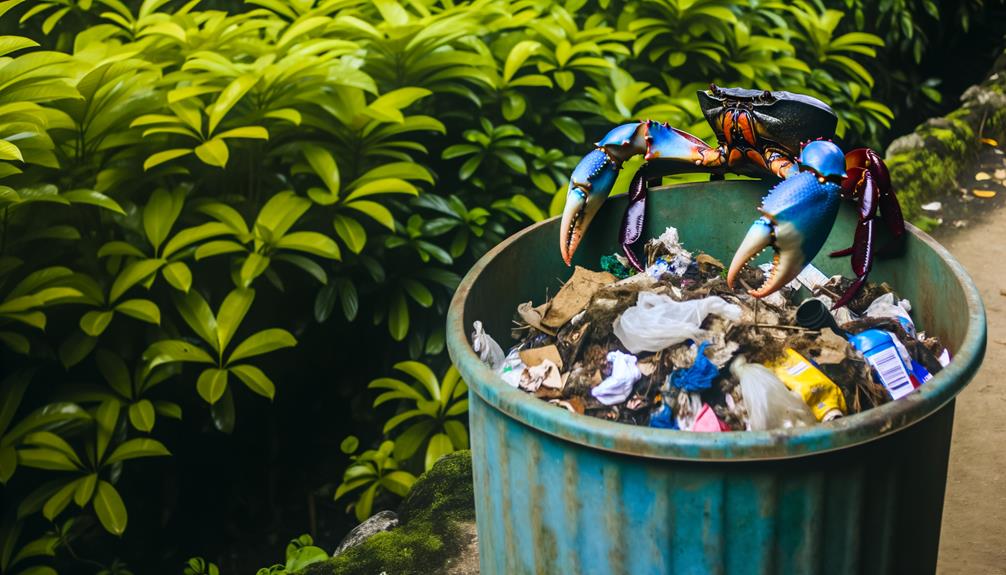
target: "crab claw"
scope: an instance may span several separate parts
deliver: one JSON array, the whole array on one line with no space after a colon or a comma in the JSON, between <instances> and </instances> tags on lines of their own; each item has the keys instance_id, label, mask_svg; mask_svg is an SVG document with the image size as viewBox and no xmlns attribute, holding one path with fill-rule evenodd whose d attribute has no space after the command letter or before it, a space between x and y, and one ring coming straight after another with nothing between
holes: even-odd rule
<instances>
[{"instance_id":1,"label":"crab claw","mask_svg":"<svg viewBox=\"0 0 1006 575\"><path fill-rule=\"evenodd\" d=\"M560 229L560 248L563 259L567 265L571 264L572 257L592 220L610 193L616 180L618 165L601 149L595 149L581 160L573 172L567 192L567 196Z\"/></svg>"},{"instance_id":2,"label":"crab claw","mask_svg":"<svg viewBox=\"0 0 1006 575\"><path fill-rule=\"evenodd\" d=\"M769 295L792 281L817 254L824 243L834 223L838 208L840 187L813 171L806 171L781 182L772 189L759 210L764 214L751 227L734 256L729 269L727 278L728 286L732 288L743 266L756 257L767 248L773 248L772 266L763 285L748 292L753 296L760 298Z\"/></svg>"}]
</instances>

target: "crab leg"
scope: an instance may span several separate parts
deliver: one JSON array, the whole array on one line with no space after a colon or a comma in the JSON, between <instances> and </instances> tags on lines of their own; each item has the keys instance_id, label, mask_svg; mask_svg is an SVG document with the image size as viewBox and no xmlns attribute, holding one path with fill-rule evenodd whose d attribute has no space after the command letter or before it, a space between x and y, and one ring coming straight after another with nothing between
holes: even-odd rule
<instances>
[{"instance_id":1,"label":"crab leg","mask_svg":"<svg viewBox=\"0 0 1006 575\"><path fill-rule=\"evenodd\" d=\"M851 265L857 279L834 305L834 309L843 306L855 297L864 284L873 266L876 237L876 217L880 214L894 238L884 251L897 252L903 244L905 229L901 210L892 188L886 166L874 151L866 148L858 148L846 155L846 168L847 176L842 183L842 197L856 201L859 218L855 233L853 244L848 248L830 253L832 257L852 256Z\"/></svg>"},{"instance_id":2,"label":"crab leg","mask_svg":"<svg viewBox=\"0 0 1006 575\"><path fill-rule=\"evenodd\" d=\"M568 187L560 234L560 248L564 261L569 264L590 223L613 188L617 174L624 162L635 155L642 154L647 162L638 172L630 185L630 200L619 236L623 249L633 265L641 270L641 266L631 249L642 235L645 213L646 189L659 181L661 175L685 171L721 171L723 160L721 149L711 147L697 137L667 125L652 121L620 125L612 130L596 144L597 148L583 158L574 170Z\"/></svg>"}]
</instances>

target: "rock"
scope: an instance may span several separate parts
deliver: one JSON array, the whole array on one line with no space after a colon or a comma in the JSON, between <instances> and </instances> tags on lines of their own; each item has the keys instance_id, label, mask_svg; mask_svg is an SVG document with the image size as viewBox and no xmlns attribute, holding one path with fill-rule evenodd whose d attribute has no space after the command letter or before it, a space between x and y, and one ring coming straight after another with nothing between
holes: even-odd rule
<instances>
[{"instance_id":1,"label":"rock","mask_svg":"<svg viewBox=\"0 0 1006 575\"><path fill-rule=\"evenodd\" d=\"M338 556L349 549L358 546L374 535L381 532L390 530L399 525L398 515L394 511L386 510L374 515L356 527L347 534L333 553L333 557Z\"/></svg>"},{"instance_id":2,"label":"rock","mask_svg":"<svg viewBox=\"0 0 1006 575\"><path fill-rule=\"evenodd\" d=\"M474 500L471 455L469 451L460 451L443 457L427 472L418 479L398 510L398 527L370 535L355 546L349 547L329 560L311 565L296 575L376 575L382 573L397 575L476 575L478 571L477 544L474 527Z\"/></svg>"}]
</instances>

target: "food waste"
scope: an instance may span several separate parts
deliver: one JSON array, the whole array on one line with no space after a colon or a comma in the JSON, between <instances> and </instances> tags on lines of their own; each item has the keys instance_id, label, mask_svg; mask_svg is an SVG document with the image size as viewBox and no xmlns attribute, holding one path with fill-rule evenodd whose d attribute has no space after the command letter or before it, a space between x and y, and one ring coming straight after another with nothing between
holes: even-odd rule
<instances>
[{"instance_id":1,"label":"food waste","mask_svg":"<svg viewBox=\"0 0 1006 575\"><path fill-rule=\"evenodd\" d=\"M692 254L680 244L676 228L670 228L645 246L646 270L637 274L620 255L604 256L597 272L578 266L554 296L542 303L526 302L517 306L511 336L516 342L506 352L478 321L474 322L473 349L507 384L569 411L628 424L702 432L765 430L817 425L900 399L926 383L950 361L950 353L939 340L915 329L910 304L885 283L868 283L847 306L830 309L853 281L839 276L828 277L810 265L785 288L759 300L746 292L765 283L765 271L759 267L745 267L734 290L727 286L723 262L705 253Z\"/></svg>"}]
</instances>

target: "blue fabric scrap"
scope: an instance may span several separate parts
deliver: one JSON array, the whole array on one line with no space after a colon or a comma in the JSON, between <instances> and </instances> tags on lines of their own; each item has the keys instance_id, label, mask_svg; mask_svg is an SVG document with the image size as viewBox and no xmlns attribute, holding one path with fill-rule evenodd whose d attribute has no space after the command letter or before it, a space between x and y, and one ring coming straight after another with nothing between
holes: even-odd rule
<instances>
[{"instance_id":1,"label":"blue fabric scrap","mask_svg":"<svg viewBox=\"0 0 1006 575\"><path fill-rule=\"evenodd\" d=\"M669 377L669 383L673 387L690 392L697 392L709 389L719 373L718 368L705 356L704 351L710 342L706 341L700 344L693 365L688 368L675 369Z\"/></svg>"},{"instance_id":2,"label":"blue fabric scrap","mask_svg":"<svg viewBox=\"0 0 1006 575\"><path fill-rule=\"evenodd\" d=\"M657 428L670 429L674 430L679 429L672 411L670 409L665 403L662 403L661 409L650 416L649 427Z\"/></svg>"}]
</instances>

